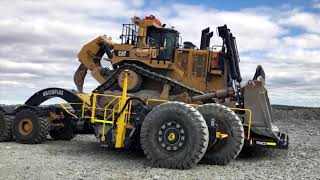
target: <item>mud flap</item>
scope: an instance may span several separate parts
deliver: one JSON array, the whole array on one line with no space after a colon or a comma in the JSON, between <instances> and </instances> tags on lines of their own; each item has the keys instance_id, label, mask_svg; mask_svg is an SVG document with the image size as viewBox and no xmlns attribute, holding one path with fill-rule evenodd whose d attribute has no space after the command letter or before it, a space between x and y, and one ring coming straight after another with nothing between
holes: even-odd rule
<instances>
[{"instance_id":1,"label":"mud flap","mask_svg":"<svg viewBox=\"0 0 320 180\"><path fill-rule=\"evenodd\" d=\"M280 148L286 148L288 142L288 137L287 133L280 131L278 127L274 124L272 116L271 107L267 91L264 86L265 83L263 78L260 75L256 80L252 80L248 81L244 88L244 105L246 109L250 109L252 111L251 134L252 134L250 144L252 145L256 144L257 145L261 145L272 146ZM245 118L245 123L243 124L248 124L248 118Z\"/></svg>"}]
</instances>

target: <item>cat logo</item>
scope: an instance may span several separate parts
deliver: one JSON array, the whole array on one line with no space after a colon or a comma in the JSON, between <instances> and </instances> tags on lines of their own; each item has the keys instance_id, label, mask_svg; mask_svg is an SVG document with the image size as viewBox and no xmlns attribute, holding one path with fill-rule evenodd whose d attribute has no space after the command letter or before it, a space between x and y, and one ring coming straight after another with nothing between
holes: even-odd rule
<instances>
[{"instance_id":1,"label":"cat logo","mask_svg":"<svg viewBox=\"0 0 320 180\"><path fill-rule=\"evenodd\" d=\"M116 56L123 57L129 57L129 51L119 50L115 50L114 53Z\"/></svg>"}]
</instances>

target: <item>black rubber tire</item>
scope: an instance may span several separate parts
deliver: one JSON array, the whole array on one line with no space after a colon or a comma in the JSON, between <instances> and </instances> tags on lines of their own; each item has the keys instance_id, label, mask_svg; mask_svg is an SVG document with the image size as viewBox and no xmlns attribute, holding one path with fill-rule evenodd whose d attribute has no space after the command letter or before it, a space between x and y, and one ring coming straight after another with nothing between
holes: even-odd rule
<instances>
[{"instance_id":1,"label":"black rubber tire","mask_svg":"<svg viewBox=\"0 0 320 180\"><path fill-rule=\"evenodd\" d=\"M12 128L13 118L15 117L8 115L7 116L4 112L0 111L0 142L9 142L13 140L12 133Z\"/></svg>"},{"instance_id":2,"label":"black rubber tire","mask_svg":"<svg viewBox=\"0 0 320 180\"><path fill-rule=\"evenodd\" d=\"M141 145L145 155L152 165L156 167L166 168L185 169L190 168L200 161L206 151L208 143L208 128L204 119L200 113L196 109L191 106L184 103L178 102L171 102L162 104L154 108L147 116L144 121L142 125L140 137L141 137ZM185 140L183 146L177 151L169 152L161 148L158 138L158 134L162 124L171 121L175 121L180 123L184 127L185 131Z\"/></svg>"},{"instance_id":3,"label":"black rubber tire","mask_svg":"<svg viewBox=\"0 0 320 180\"><path fill-rule=\"evenodd\" d=\"M50 134L51 138L53 138L55 140L60 140L67 141L71 140L75 137L73 124L72 123L72 119L67 117L65 118L64 118L62 122L63 122L64 126L63 128L56 130L51 130L49 134Z\"/></svg>"},{"instance_id":4,"label":"black rubber tire","mask_svg":"<svg viewBox=\"0 0 320 180\"><path fill-rule=\"evenodd\" d=\"M229 109L225 106L218 104L205 104L197 108L198 110L203 116L207 122L213 118L215 121L217 126L217 130L221 130L229 136L225 139L217 140L215 144L210 144L201 162L204 163L216 165L224 165L228 164L231 160L236 158L239 154L244 144L244 129L242 123L240 119L233 111ZM215 134L210 134L210 136L215 136Z\"/></svg>"},{"instance_id":5,"label":"black rubber tire","mask_svg":"<svg viewBox=\"0 0 320 180\"><path fill-rule=\"evenodd\" d=\"M23 109L17 113L13 123L13 134L16 140L16 142L26 144L38 144L44 142L47 138L48 133L49 135L49 128L50 130L48 118L43 117L39 117L36 111L31 109ZM19 132L19 123L23 118L27 118L31 120L33 127L32 131L29 135L24 135Z\"/></svg>"}]
</instances>

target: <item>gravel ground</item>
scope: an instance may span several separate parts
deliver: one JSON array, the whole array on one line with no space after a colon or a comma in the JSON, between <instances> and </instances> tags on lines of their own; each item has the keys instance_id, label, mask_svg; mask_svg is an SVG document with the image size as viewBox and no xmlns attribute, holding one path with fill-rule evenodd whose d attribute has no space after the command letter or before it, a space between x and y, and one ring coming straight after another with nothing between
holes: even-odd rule
<instances>
[{"instance_id":1,"label":"gravel ground","mask_svg":"<svg viewBox=\"0 0 320 180\"><path fill-rule=\"evenodd\" d=\"M240 154L238 158L226 166L217 166L200 164L189 170L170 170L150 167L141 152L111 150L113 149L100 148L98 141L91 135L78 135L76 138L69 142L49 140L43 144L35 145L25 145L14 143L0 143L0 179L170 179L280 179L320 179L320 109L282 107L277 105L274 110L274 117L278 126L290 133L290 146L289 150L266 149L262 148L250 149Z\"/></svg>"}]
</instances>

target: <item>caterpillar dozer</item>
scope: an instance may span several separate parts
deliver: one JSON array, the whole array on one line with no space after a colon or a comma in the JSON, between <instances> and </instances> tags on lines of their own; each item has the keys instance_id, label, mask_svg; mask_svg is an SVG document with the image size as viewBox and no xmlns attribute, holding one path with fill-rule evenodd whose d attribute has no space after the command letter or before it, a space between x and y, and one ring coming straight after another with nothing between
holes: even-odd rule
<instances>
[{"instance_id":1,"label":"caterpillar dozer","mask_svg":"<svg viewBox=\"0 0 320 180\"><path fill-rule=\"evenodd\" d=\"M168 28L154 16L150 15L142 19L133 16L131 24L123 24L120 44L113 42L111 37L105 35L100 36L86 44L78 54L80 65L75 73L74 78L78 91L58 88L47 88L36 93L27 100L24 105L14 109L8 110L0 107L0 141L9 141L14 140L21 143L42 143L48 134L54 139L61 140L69 140L79 133L95 134L100 140L102 146L121 148L141 148L151 164L158 167L186 169L191 167L200 161L211 164L224 165L236 158L244 146L261 146L279 148L288 148L289 139L288 134L280 130L273 122L270 103L265 85L265 74L263 68L258 64L254 77L243 85L239 65L240 60L235 38L226 24L217 28L218 35L224 41L218 49L210 47L210 41L213 35L209 28L202 30L199 48L191 42L182 42L179 32L173 28ZM82 92L85 78L88 71L101 84L90 93ZM39 106L45 101L58 96L66 101L58 106ZM104 67L100 65L102 60L110 61L110 67Z\"/></svg>"}]
</instances>

